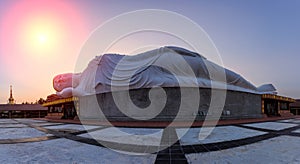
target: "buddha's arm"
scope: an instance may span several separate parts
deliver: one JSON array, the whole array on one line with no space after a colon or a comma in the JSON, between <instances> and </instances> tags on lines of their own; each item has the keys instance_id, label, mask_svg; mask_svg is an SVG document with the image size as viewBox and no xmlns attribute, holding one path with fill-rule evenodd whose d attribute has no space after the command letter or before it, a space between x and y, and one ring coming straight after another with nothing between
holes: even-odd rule
<instances>
[{"instance_id":1,"label":"buddha's arm","mask_svg":"<svg viewBox=\"0 0 300 164\"><path fill-rule=\"evenodd\" d=\"M73 88L71 87L67 87L69 88L65 88L61 91L56 93L57 95L62 97L65 98L72 97L73 95L72 91L73 93Z\"/></svg>"},{"instance_id":2,"label":"buddha's arm","mask_svg":"<svg viewBox=\"0 0 300 164\"><path fill-rule=\"evenodd\" d=\"M82 96L86 94L84 92L77 89L78 88L68 87L68 88L64 88L61 92L57 92L56 94L61 97L66 98L74 96Z\"/></svg>"}]
</instances>

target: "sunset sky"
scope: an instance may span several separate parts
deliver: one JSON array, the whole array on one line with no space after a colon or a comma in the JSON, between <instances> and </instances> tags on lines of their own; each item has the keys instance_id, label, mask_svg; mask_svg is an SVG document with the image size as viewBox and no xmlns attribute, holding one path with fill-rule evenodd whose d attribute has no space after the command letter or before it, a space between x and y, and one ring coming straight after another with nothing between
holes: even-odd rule
<instances>
[{"instance_id":1,"label":"sunset sky","mask_svg":"<svg viewBox=\"0 0 300 164\"><path fill-rule=\"evenodd\" d=\"M267 83L272 83L277 88L280 95L288 96L294 98L300 98L300 75L299 71L300 53L300 18L300 1L296 0L281 1L271 0L252 0L246 1L232 0L194 1L190 2L176 1L118 1L48 0L39 0L35 1L27 0L0 0L0 103L6 103L9 96L9 86L13 85L14 97L18 103L35 101L55 92L52 86L52 78L58 73L73 72L80 49L91 32L104 22L122 13L142 9L160 9L172 11L187 17L203 28L214 42L220 53L224 66L235 71L257 86ZM130 42L131 47L135 44ZM122 53L120 49L118 53Z\"/></svg>"}]
</instances>

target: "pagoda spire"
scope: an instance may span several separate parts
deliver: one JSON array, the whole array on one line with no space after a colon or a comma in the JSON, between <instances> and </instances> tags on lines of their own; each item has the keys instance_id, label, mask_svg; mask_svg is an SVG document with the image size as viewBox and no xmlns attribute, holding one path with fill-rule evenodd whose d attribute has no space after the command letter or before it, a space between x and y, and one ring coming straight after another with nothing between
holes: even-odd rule
<instances>
[{"instance_id":1,"label":"pagoda spire","mask_svg":"<svg viewBox=\"0 0 300 164\"><path fill-rule=\"evenodd\" d=\"M13 97L12 90L12 85L10 85L10 96L8 100L8 104L15 104L15 101Z\"/></svg>"}]
</instances>

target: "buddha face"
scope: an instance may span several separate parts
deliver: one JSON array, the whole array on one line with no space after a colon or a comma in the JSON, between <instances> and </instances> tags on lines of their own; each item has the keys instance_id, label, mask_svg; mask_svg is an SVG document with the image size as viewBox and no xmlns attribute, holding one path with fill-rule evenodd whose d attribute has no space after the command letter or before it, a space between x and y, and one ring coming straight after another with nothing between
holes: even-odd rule
<instances>
[{"instance_id":1,"label":"buddha face","mask_svg":"<svg viewBox=\"0 0 300 164\"><path fill-rule=\"evenodd\" d=\"M73 74L71 73L66 73L64 74L60 74L54 77L53 81L53 85L54 89L58 92L62 91L65 88L72 87L72 80Z\"/></svg>"}]
</instances>

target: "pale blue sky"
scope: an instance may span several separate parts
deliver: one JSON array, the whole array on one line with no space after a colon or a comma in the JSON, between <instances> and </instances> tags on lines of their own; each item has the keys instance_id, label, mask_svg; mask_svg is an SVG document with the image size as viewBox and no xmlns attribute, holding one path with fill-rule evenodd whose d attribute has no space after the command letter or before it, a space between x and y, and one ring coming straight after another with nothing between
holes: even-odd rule
<instances>
[{"instance_id":1,"label":"pale blue sky","mask_svg":"<svg viewBox=\"0 0 300 164\"><path fill-rule=\"evenodd\" d=\"M100 16L103 19L108 19L115 15L134 10L149 8L169 10L184 15L199 24L208 34L214 42L220 53L225 66L241 74L248 80L257 85L268 83L274 84L280 94L296 98L300 98L300 87L297 86L300 84L300 74L298 71L298 64L300 61L299 49L300 51L300 18L300 1L294 0L253 0L249 1L229 0L195 1L189 2L177 0L178 1L132 1L128 2L124 1L95 1L88 3L79 1L93 16L89 18L91 23L91 28L98 26L101 21Z\"/></svg>"}]
</instances>

